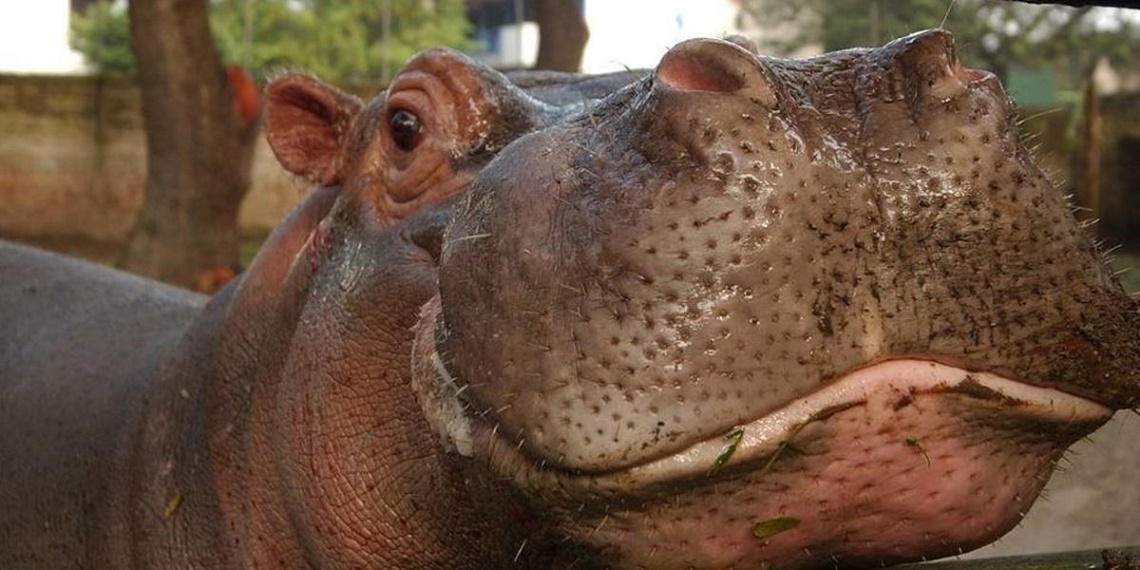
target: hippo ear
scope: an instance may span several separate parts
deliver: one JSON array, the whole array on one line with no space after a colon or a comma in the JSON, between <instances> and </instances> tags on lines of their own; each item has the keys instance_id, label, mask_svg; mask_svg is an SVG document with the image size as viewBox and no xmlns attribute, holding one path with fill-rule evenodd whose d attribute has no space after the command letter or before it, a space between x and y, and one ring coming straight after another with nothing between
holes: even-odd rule
<instances>
[{"instance_id":1,"label":"hippo ear","mask_svg":"<svg viewBox=\"0 0 1140 570\"><path fill-rule=\"evenodd\" d=\"M320 185L339 184L344 137L348 134L351 122L364 106L358 98L342 92L311 77L300 74L286 74L273 80L266 88L266 137L278 160L285 169Z\"/></svg>"}]
</instances>

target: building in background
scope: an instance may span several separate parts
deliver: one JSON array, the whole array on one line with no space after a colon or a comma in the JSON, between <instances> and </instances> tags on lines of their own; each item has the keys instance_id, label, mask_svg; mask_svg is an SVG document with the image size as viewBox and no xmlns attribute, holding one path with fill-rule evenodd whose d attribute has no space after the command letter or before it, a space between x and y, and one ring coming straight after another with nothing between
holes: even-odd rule
<instances>
[{"instance_id":1,"label":"building in background","mask_svg":"<svg viewBox=\"0 0 1140 570\"><path fill-rule=\"evenodd\" d=\"M589 33L581 71L588 73L600 73L632 68L654 67L668 49L681 41L696 37L722 37L729 34L739 33L754 38L767 30L754 24L751 18L743 17L739 0L580 0ZM475 28L475 36L485 48L475 57L499 69L515 69L529 67L534 63L538 44L538 29L534 23L533 0L468 0L469 16ZM805 50L805 54L820 52L816 47Z\"/></svg>"},{"instance_id":2,"label":"building in background","mask_svg":"<svg viewBox=\"0 0 1140 570\"><path fill-rule=\"evenodd\" d=\"M72 5L69 0L38 0L31 2L20 0L0 0L0 73L43 74L68 74L83 73L87 71L82 55L70 48L69 41L69 28Z\"/></svg>"},{"instance_id":3,"label":"building in background","mask_svg":"<svg viewBox=\"0 0 1140 570\"><path fill-rule=\"evenodd\" d=\"M538 41L538 27L535 21L534 4L533 0L467 0L468 18L472 23L474 30L474 39L478 41L483 48L474 55L477 59L495 68L506 70L520 69L532 67L537 59Z\"/></svg>"},{"instance_id":4,"label":"building in background","mask_svg":"<svg viewBox=\"0 0 1140 570\"><path fill-rule=\"evenodd\" d=\"M590 36L583 58L582 72L595 73L654 67L669 48L684 40L696 37L720 37L740 31L735 27L740 3L730 0L624 0L619 2L603 0L585 0L585 13Z\"/></svg>"}]
</instances>

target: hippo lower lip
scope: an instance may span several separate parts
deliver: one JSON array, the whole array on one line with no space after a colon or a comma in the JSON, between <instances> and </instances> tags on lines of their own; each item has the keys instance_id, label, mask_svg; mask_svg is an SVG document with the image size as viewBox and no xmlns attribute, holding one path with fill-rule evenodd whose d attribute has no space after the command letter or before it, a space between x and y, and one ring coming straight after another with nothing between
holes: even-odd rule
<instances>
[{"instance_id":1,"label":"hippo lower lip","mask_svg":"<svg viewBox=\"0 0 1140 570\"><path fill-rule=\"evenodd\" d=\"M650 486L690 479L700 483L720 472L767 471L784 455L802 453L795 440L811 426L829 426L829 439L857 441L867 436L878 438L877 447L891 457L929 463L936 449L963 445L952 426L961 423L977 424L980 420L968 416L1001 415L991 428L996 432L1006 433L1010 441L1032 438L1031 432L1047 432L1052 449L1045 450L1044 455L1051 455L1108 420L1114 411L1098 403L1053 389L1039 387L984 372L974 372L926 360L908 359L881 362L846 374L813 394L795 400L773 412L716 437L709 438L672 453L628 468L602 473L549 471L549 475L596 492L633 493ZM832 444L825 453L839 457L859 453L863 448ZM941 456L962 458L965 454L944 449ZM861 425L845 425L853 414L862 418ZM514 465L530 461L519 454L510 460ZM512 441L505 441L505 447L516 447ZM961 410L975 407L973 414Z\"/></svg>"},{"instance_id":2,"label":"hippo lower lip","mask_svg":"<svg viewBox=\"0 0 1140 570\"><path fill-rule=\"evenodd\" d=\"M621 544L626 556L660 568L730 567L777 559L786 567L818 567L833 555L853 566L956 554L983 544L1011 528L1027 511L1064 449L1108 420L1114 411L1094 401L1048 388L927 360L907 358L883 361L852 371L764 416L670 454L627 467L600 473L565 470L527 453L493 421L453 421L448 439L487 449L493 465L564 514L571 529L577 520L591 520L583 496L608 507L598 528L581 528L588 544Z\"/></svg>"},{"instance_id":3,"label":"hippo lower lip","mask_svg":"<svg viewBox=\"0 0 1140 570\"><path fill-rule=\"evenodd\" d=\"M770 466L792 444L799 433L812 424L823 424L851 409L862 407L869 420L884 425L883 430L873 435L883 438L893 434L898 444L893 451L909 455L929 454L929 437L937 431L942 417L930 418L931 406L938 406L942 398L976 402L980 409L1001 411L1004 428L1014 433L1020 430L1044 428L1056 433L1073 432L1075 438L1108 420L1113 410L1089 400L1047 388L1041 388L988 373L974 372L924 360L891 360L854 371L815 393L791 402L774 412L735 428L725 435L707 439L670 455L613 473L586 476L593 488L629 491L633 488L689 477L697 477L740 466ZM911 405L925 412L912 424L900 425L896 422Z\"/></svg>"}]
</instances>

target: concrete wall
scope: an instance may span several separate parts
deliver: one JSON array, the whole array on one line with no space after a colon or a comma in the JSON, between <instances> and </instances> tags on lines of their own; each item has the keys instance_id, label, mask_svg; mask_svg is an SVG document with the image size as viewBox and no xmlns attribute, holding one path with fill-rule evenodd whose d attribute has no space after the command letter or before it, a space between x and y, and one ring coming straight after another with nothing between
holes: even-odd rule
<instances>
[{"instance_id":1,"label":"concrete wall","mask_svg":"<svg viewBox=\"0 0 1140 570\"><path fill-rule=\"evenodd\" d=\"M124 244L143 197L146 173L145 142L137 89L131 79L93 77L0 75L0 235L102 259L111 259ZM262 137L255 154L253 184L240 210L240 222L244 233L254 235L266 234L309 188L307 184L282 171Z\"/></svg>"}]
</instances>

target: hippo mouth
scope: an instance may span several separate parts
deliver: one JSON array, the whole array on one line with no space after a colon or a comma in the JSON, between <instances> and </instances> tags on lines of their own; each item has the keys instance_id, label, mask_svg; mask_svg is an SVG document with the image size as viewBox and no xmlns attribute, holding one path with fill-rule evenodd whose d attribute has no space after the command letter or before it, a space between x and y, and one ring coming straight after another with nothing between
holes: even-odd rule
<instances>
[{"instance_id":1,"label":"hippo mouth","mask_svg":"<svg viewBox=\"0 0 1140 570\"><path fill-rule=\"evenodd\" d=\"M630 557L657 567L736 567L780 561L779 567L870 566L959 554L983 545L1006 533L1025 515L1065 448L1109 419L1113 411L1087 399L1002 378L923 360L890 360L856 370L766 416L662 458L615 473L568 478L558 474L536 487L546 493L556 486L574 485L633 508L637 516L614 516L604 541L623 544Z\"/></svg>"},{"instance_id":2,"label":"hippo mouth","mask_svg":"<svg viewBox=\"0 0 1140 570\"><path fill-rule=\"evenodd\" d=\"M878 565L959 554L988 543L1012 528L1027 512L1066 447L1106 422L1114 412L1099 403L1071 394L929 360L906 358L873 363L848 373L770 413L728 431L634 465L599 473L559 468L557 462L531 455L499 426L492 412L478 413L462 403L462 380L450 376L436 353L432 352L436 419L441 401L451 402L443 438L464 453L491 458L492 467L563 517L565 531L606 552L607 565L615 559L656 568L733 567L781 560L780 568L811 568L829 564Z\"/></svg>"},{"instance_id":3,"label":"hippo mouth","mask_svg":"<svg viewBox=\"0 0 1140 570\"><path fill-rule=\"evenodd\" d=\"M921 464L932 467L932 456L954 465L943 465L951 473L986 457L966 450L998 441L1023 453L1052 457L1109 420L1114 410L1084 397L1005 378L990 372L972 371L931 360L908 358L871 363L838 378L817 391L794 400L757 419L731 427L730 431L673 449L638 463L610 470L590 471L558 467L559 462L527 454L520 442L501 432L492 412L472 414L469 405L462 402L463 382L451 374L433 348L422 346L417 350L430 353L431 379L424 382L422 370L416 388L435 406L447 400L449 427L440 434L469 455L477 431L484 429L485 443L502 447L500 457L507 471L535 469L531 477L557 479L593 493L635 494L655 486L689 480L701 484L720 473L767 472L783 457L832 455L828 461L851 462L849 455L866 455L861 461L875 461L882 465L904 463L908 473ZM808 450L822 441L821 428L826 436L825 449ZM432 331L431 322L420 322L419 328ZM434 418L441 412L438 407L430 411ZM428 312L439 310L436 301Z\"/></svg>"},{"instance_id":4,"label":"hippo mouth","mask_svg":"<svg viewBox=\"0 0 1140 570\"><path fill-rule=\"evenodd\" d=\"M991 373L969 371L927 360L903 359L881 362L853 371L816 392L797 399L761 418L732 428L728 433L695 443L668 455L611 473L594 473L585 478L594 489L628 492L636 488L688 478L698 479L727 471L771 468L784 454L802 454L807 447L796 443L797 438L811 439L809 428L826 426L830 439L827 454L868 454L884 464L901 461L930 466L932 454L961 468L971 458L961 450L971 444L957 435L968 431L972 440L979 438L975 427L983 424L992 435L1006 430L1007 442L1031 440L1045 432L1041 439L1062 449L1108 420L1113 410L1090 400L1051 389L1009 380Z\"/></svg>"},{"instance_id":5,"label":"hippo mouth","mask_svg":"<svg viewBox=\"0 0 1140 570\"><path fill-rule=\"evenodd\" d=\"M421 314L413 376L426 414L451 448L485 462L516 485L571 541L597 553L599 567L697 568L869 566L950 555L985 545L1016 525L1040 491L1064 449L1109 419L1112 410L1135 406L1140 314L1067 213L1069 208L1020 147L1008 101L992 76L961 67L947 32L933 31L908 36L876 50L843 52L824 59L784 62L757 57L725 42L699 41L675 46L648 78L612 95L586 115L516 140L481 172L449 225L440 260L439 295Z\"/></svg>"},{"instance_id":6,"label":"hippo mouth","mask_svg":"<svg viewBox=\"0 0 1140 570\"><path fill-rule=\"evenodd\" d=\"M612 497L627 493L619 502L632 503L643 520L666 519L646 529L636 516L614 517L617 528L605 539L625 544L632 558L659 563L681 558L687 567L732 567L780 560L780 567L812 567L840 563L845 566L877 565L958 554L985 544L1008 531L1024 516L1065 448L1106 421L1113 412L1084 398L927 361L893 360L862 368L768 415L668 456L617 473L576 479L574 483Z\"/></svg>"}]
</instances>

